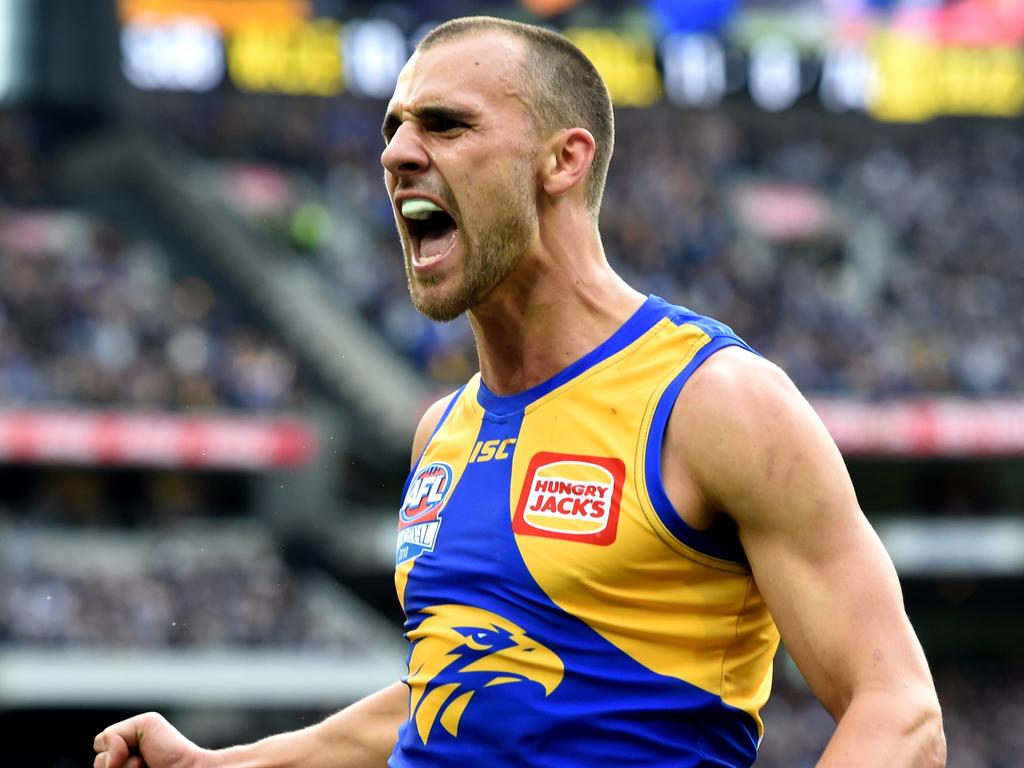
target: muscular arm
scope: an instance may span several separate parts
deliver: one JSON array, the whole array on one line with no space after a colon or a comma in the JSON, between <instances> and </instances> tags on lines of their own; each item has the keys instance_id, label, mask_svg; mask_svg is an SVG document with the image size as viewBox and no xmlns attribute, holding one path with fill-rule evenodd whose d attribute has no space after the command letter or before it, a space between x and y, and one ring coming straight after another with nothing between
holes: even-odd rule
<instances>
[{"instance_id":1,"label":"muscular arm","mask_svg":"<svg viewBox=\"0 0 1024 768\"><path fill-rule=\"evenodd\" d=\"M257 768L382 768L393 751L399 726L408 718L408 688L403 682L396 682L312 726L299 730L274 735L250 744L215 750L201 749L186 738L158 713L144 713L110 726L94 738L95 768ZM417 428L412 447L412 462L416 462L452 396L448 396L433 404L426 412Z\"/></svg>"},{"instance_id":2,"label":"muscular arm","mask_svg":"<svg viewBox=\"0 0 1024 768\"><path fill-rule=\"evenodd\" d=\"M665 456L686 469L673 499L681 511L692 510L706 523L714 513L728 513L735 521L756 582L774 616L784 642L814 693L838 722L836 730L819 764L823 767L891 768L946 765L939 705L924 655L904 610L901 591L892 562L861 511L842 458L819 418L779 368L739 348L719 351L698 370L682 392L670 421Z\"/></svg>"}]
</instances>

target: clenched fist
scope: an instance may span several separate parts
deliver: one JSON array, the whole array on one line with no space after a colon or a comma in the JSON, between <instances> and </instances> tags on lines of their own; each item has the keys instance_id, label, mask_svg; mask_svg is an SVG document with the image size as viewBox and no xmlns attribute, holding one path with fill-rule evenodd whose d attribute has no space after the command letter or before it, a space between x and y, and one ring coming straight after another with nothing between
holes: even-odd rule
<instances>
[{"instance_id":1,"label":"clenched fist","mask_svg":"<svg viewBox=\"0 0 1024 768\"><path fill-rule=\"evenodd\" d=\"M203 758L210 753L200 748L187 739L162 716L153 711L126 719L108 727L95 737L93 745L97 753L93 768L204 768Z\"/></svg>"}]
</instances>

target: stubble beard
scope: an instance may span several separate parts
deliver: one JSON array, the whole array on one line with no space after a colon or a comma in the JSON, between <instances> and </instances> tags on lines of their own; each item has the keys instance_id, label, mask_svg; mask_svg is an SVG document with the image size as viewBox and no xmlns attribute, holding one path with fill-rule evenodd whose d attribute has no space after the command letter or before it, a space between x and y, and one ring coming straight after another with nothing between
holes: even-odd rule
<instances>
[{"instance_id":1,"label":"stubble beard","mask_svg":"<svg viewBox=\"0 0 1024 768\"><path fill-rule=\"evenodd\" d=\"M435 285L442 280L436 277L417 278L412 268L412 247L406 235L401 236L410 295L415 308L429 319L440 322L451 321L478 304L515 269L522 259L533 232L534 224L529 177L523 174L517 179L513 179L504 196L506 201L499 207L500 213L475 230L466 220L459 221L459 236L462 248L462 261L456 284L447 292L429 293L421 289Z\"/></svg>"}]
</instances>

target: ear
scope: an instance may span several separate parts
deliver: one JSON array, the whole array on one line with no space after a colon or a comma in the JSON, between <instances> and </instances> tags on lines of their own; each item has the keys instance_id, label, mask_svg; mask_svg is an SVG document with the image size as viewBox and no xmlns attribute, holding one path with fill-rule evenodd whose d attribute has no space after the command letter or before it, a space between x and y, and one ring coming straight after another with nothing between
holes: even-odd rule
<instances>
[{"instance_id":1,"label":"ear","mask_svg":"<svg viewBox=\"0 0 1024 768\"><path fill-rule=\"evenodd\" d=\"M593 135L585 129L577 127L560 131L549 140L544 157L542 185L546 193L553 197L558 197L577 187L582 191L583 187L581 183L586 177L592 163L596 146Z\"/></svg>"}]
</instances>

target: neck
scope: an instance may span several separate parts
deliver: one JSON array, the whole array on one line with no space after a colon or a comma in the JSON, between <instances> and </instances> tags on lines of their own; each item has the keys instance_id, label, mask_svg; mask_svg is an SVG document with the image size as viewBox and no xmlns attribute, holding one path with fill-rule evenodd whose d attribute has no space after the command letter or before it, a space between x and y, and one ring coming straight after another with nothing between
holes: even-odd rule
<instances>
[{"instance_id":1,"label":"neck","mask_svg":"<svg viewBox=\"0 0 1024 768\"><path fill-rule=\"evenodd\" d=\"M516 270L481 303L470 312L470 320L476 340L483 380L491 391L499 395L516 394L549 379L608 339L643 303L644 297L625 283L607 264L595 226L590 225L580 238L567 237L564 232L546 242L543 232Z\"/></svg>"}]
</instances>

